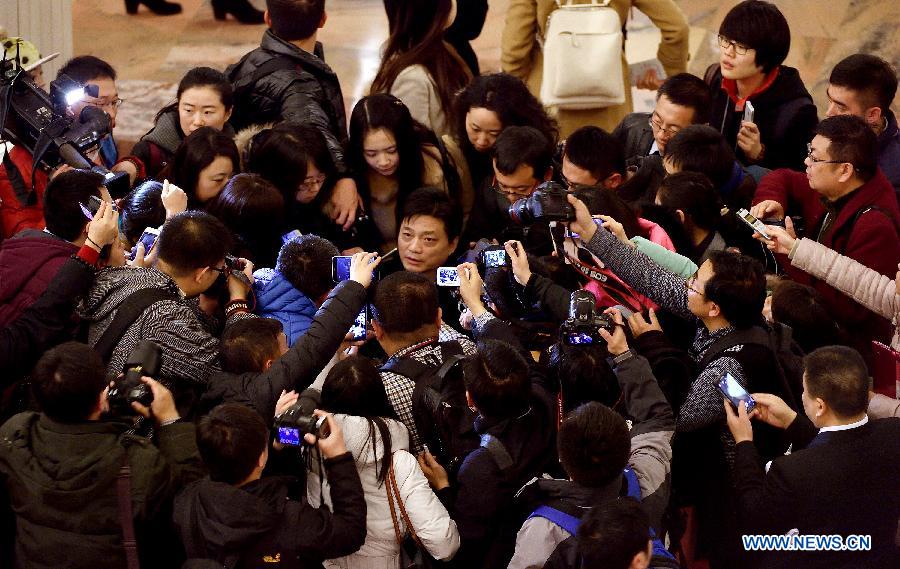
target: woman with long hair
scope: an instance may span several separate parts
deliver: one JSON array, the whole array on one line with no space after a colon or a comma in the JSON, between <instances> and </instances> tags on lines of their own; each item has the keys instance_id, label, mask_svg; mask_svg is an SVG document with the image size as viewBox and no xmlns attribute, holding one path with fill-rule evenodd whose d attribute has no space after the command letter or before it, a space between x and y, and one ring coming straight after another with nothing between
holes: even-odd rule
<instances>
[{"instance_id":1,"label":"woman with long hair","mask_svg":"<svg viewBox=\"0 0 900 569\"><path fill-rule=\"evenodd\" d=\"M497 73L477 77L456 96L453 108L453 144L448 143L447 148L457 160L463 185L477 190L493 177L491 153L497 138L507 126L531 126L540 131L555 145L558 137L558 129L554 120L548 116L540 102L530 92L522 81L508 74Z\"/></svg>"},{"instance_id":2,"label":"woman with long hair","mask_svg":"<svg viewBox=\"0 0 900 569\"><path fill-rule=\"evenodd\" d=\"M231 177L241 169L240 157L236 145L231 137L213 127L201 127L188 135L177 149L171 161L156 177L161 180L167 179L172 183L184 190L188 197L188 209L202 209L205 204L217 196Z\"/></svg>"},{"instance_id":3,"label":"woman with long hair","mask_svg":"<svg viewBox=\"0 0 900 569\"><path fill-rule=\"evenodd\" d=\"M367 508L367 537L363 545L355 554L323 562L326 568L380 569L400 567L400 546L397 542L388 499L389 479L392 470L400 494L392 496L396 507L400 499L414 528L406 528L398 511L397 520L402 535L413 529L429 554L438 559L450 559L459 548L459 535L455 523L431 489L415 458L409 451L409 433L397 417L388 399L378 370L368 358L352 356L339 362L329 371L322 386L321 408L333 413L334 420L340 423L348 451L354 456L364 492ZM329 484L318 475L314 460L307 484L309 503L317 503L324 494L325 503L330 505Z\"/></svg>"},{"instance_id":4,"label":"woman with long hair","mask_svg":"<svg viewBox=\"0 0 900 569\"><path fill-rule=\"evenodd\" d=\"M399 221L397 217L407 196L419 188L429 186L445 188L451 198L465 203L467 198L460 195L459 180L455 165L433 133L413 119L409 108L398 98L389 94L376 94L364 98L355 106L350 119L350 135L346 157L357 177L356 184L365 205L379 231L385 251L395 246Z\"/></svg>"},{"instance_id":5,"label":"woman with long hair","mask_svg":"<svg viewBox=\"0 0 900 569\"><path fill-rule=\"evenodd\" d=\"M468 67L452 47L444 40L444 32L452 24L456 14L456 0L384 0L389 22L389 37L385 46L380 67L372 84L371 93L391 93L403 101L409 108L413 117L436 133L438 137L450 132L450 124L448 118L454 94L468 83L472 76Z\"/></svg>"},{"instance_id":6,"label":"woman with long hair","mask_svg":"<svg viewBox=\"0 0 900 569\"><path fill-rule=\"evenodd\" d=\"M145 168L147 177L154 178L169 162L184 139L200 127L211 127L233 138L235 134L228 122L233 108L233 93L232 86L223 73L208 67L197 67L188 71L179 83L176 96L176 101L160 110L155 117L153 128L141 138L132 151L133 156L141 160Z\"/></svg>"}]
</instances>

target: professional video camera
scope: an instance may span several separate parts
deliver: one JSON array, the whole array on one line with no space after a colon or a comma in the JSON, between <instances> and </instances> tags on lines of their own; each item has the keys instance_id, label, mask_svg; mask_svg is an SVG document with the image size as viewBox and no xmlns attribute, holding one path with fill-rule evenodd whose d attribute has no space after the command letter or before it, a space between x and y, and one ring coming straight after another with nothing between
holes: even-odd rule
<instances>
[{"instance_id":1,"label":"professional video camera","mask_svg":"<svg viewBox=\"0 0 900 569\"><path fill-rule=\"evenodd\" d=\"M331 434L325 416L319 417L313 413L318 397L318 393L307 396L308 389L301 392L297 402L281 414L276 417L274 425L277 433L279 442L284 445L299 446L303 443L305 434L312 434L319 438L326 438Z\"/></svg>"},{"instance_id":2,"label":"professional video camera","mask_svg":"<svg viewBox=\"0 0 900 569\"><path fill-rule=\"evenodd\" d=\"M158 375L162 360L161 348L155 343L149 340L141 340L128 357L123 367L124 376L115 380L107 395L108 404L112 413L123 416L136 414L131 406L131 402L137 402L148 408L153 400L153 394L149 386L141 381L142 376L154 378Z\"/></svg>"},{"instance_id":3,"label":"professional video camera","mask_svg":"<svg viewBox=\"0 0 900 569\"><path fill-rule=\"evenodd\" d=\"M85 153L99 145L100 141L110 132L110 117L96 106L85 106L78 117L68 115L68 108L78 102L86 94L95 97L99 94L96 86L87 88L63 74L51 83L49 95L35 85L30 76L22 67L18 59L3 59L0 63L0 124L2 128L2 138L26 148L32 154L35 170L41 163L51 170L62 164L67 164L75 168L92 170L104 176L104 184L115 199L124 195L129 191L129 179L126 173L114 173L91 162Z\"/></svg>"},{"instance_id":4,"label":"professional video camera","mask_svg":"<svg viewBox=\"0 0 900 569\"><path fill-rule=\"evenodd\" d=\"M589 291L579 290L572 293L570 297L569 318L563 322L560 328L560 337L563 344L568 345L591 345L603 343L603 339L598 332L601 327L611 333L616 325L608 315L595 312L595 298Z\"/></svg>"},{"instance_id":5,"label":"professional video camera","mask_svg":"<svg viewBox=\"0 0 900 569\"><path fill-rule=\"evenodd\" d=\"M562 185L556 182L549 181L539 185L532 194L527 197L519 199L510 206L508 211L510 217L515 224L528 226L536 222L548 222L557 221L566 222L575 220L575 212L573 206L567 202L567 191Z\"/></svg>"}]
</instances>

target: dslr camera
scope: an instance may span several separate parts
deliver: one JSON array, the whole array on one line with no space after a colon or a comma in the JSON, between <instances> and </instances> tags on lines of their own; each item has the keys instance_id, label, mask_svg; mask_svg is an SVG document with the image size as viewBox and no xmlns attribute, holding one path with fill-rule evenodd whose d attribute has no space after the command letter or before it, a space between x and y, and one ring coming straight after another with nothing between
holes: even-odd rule
<instances>
[{"instance_id":1,"label":"dslr camera","mask_svg":"<svg viewBox=\"0 0 900 569\"><path fill-rule=\"evenodd\" d=\"M572 293L570 297L569 316L560 327L560 337L563 344L572 346L581 345L593 345L605 343L599 332L600 327L611 333L614 329L615 325L612 319L606 314L596 312L594 295L587 291L579 290Z\"/></svg>"},{"instance_id":2,"label":"dslr camera","mask_svg":"<svg viewBox=\"0 0 900 569\"><path fill-rule=\"evenodd\" d=\"M530 196L515 201L509 208L508 213L513 222L519 225L528 226L536 222L567 222L575 220L575 211L572 205L568 203L566 188L557 182L549 181L539 185Z\"/></svg>"},{"instance_id":3,"label":"dslr camera","mask_svg":"<svg viewBox=\"0 0 900 569\"><path fill-rule=\"evenodd\" d=\"M155 343L149 340L141 340L126 360L123 368L124 376L115 380L108 392L107 399L111 412L120 416L135 415L136 413L131 406L131 402L137 402L148 408L154 399L151 388L140 380L142 376L156 378L160 370L162 359L162 352L160 347Z\"/></svg>"},{"instance_id":4,"label":"dslr camera","mask_svg":"<svg viewBox=\"0 0 900 569\"><path fill-rule=\"evenodd\" d=\"M299 446L304 443L304 434L312 434L317 438L326 438L331 434L325 416L319 417L314 414L315 401L309 397L305 397L303 392L297 402L283 413L275 418L274 424L278 437L279 442L284 445Z\"/></svg>"}]
</instances>

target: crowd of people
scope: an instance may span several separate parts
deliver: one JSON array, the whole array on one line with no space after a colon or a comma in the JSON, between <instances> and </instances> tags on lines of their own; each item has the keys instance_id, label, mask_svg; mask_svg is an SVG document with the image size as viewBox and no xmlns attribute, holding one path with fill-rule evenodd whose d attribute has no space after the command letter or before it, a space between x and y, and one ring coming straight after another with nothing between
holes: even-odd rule
<instances>
[{"instance_id":1,"label":"crowd of people","mask_svg":"<svg viewBox=\"0 0 900 569\"><path fill-rule=\"evenodd\" d=\"M486 0L384 0L390 34L370 92L346 114L339 76L327 65L317 31L328 24L324 0L267 0L264 13L243 2L212 2L217 17L267 24L260 46L224 70L194 67L180 80L175 101L157 112L152 129L127 153L113 139L119 97L115 69L97 56L78 56L64 64L57 77L86 87L58 111L75 125L99 107L109 130L83 151L93 169L75 167L20 136L0 147L0 359L4 368L0 437L0 556L4 567L41 568L410 568L894 568L900 566L900 400L900 131L893 111L898 70L875 54L850 54L831 70L823 119L796 70L783 64L791 48L790 25L774 3L744 0L727 13L718 31L719 60L701 78L687 73L687 22L674 0L610 2L622 21L634 3L663 31L658 56L667 77L648 73L638 84L658 91L652 113L631 113L631 103L591 109L547 108L539 98L543 63L539 38L557 1L512 0L503 33L502 73L482 73L469 42L481 32ZM15 81L54 92L34 45L13 37L2 44L23 63ZM177 3L134 0L125 7L177 14Z\"/></svg>"}]
</instances>

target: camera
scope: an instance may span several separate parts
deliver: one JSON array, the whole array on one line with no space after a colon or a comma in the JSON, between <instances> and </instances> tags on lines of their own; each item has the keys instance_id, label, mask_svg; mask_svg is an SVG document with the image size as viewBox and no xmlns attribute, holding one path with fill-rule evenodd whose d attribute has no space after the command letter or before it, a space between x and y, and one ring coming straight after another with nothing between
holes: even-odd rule
<instances>
[{"instance_id":1,"label":"camera","mask_svg":"<svg viewBox=\"0 0 900 569\"><path fill-rule=\"evenodd\" d=\"M319 417L313 413L316 404L315 399L305 396L306 390L298 398L297 402L276 418L274 424L280 444L292 446L300 446L304 441L304 434L312 434L318 438L326 438L331 434L325 416Z\"/></svg>"},{"instance_id":2,"label":"camera","mask_svg":"<svg viewBox=\"0 0 900 569\"><path fill-rule=\"evenodd\" d=\"M482 273L487 269L506 267L510 264L508 258L505 248L500 245L490 245L481 250L478 259L478 265Z\"/></svg>"},{"instance_id":3,"label":"camera","mask_svg":"<svg viewBox=\"0 0 900 569\"><path fill-rule=\"evenodd\" d=\"M527 226L537 222L566 222L575 220L575 211L572 205L568 203L566 188L559 183L550 181L540 184L532 194L513 203L509 208L508 213L513 222L519 225Z\"/></svg>"},{"instance_id":4,"label":"camera","mask_svg":"<svg viewBox=\"0 0 900 569\"><path fill-rule=\"evenodd\" d=\"M599 333L600 327L611 333L616 325L608 315L596 312L594 295L587 291L580 290L572 293L570 297L569 318L563 322L560 328L560 336L563 344L572 346L579 345L591 345L600 344L604 342Z\"/></svg>"},{"instance_id":5,"label":"camera","mask_svg":"<svg viewBox=\"0 0 900 569\"><path fill-rule=\"evenodd\" d=\"M156 377L160 371L162 350L155 342L142 339L128 357L123 367L124 376L115 380L106 395L111 413L124 416L137 414L131 406L131 402L137 402L148 408L153 400L153 394L149 386L141 381L141 376Z\"/></svg>"},{"instance_id":6,"label":"camera","mask_svg":"<svg viewBox=\"0 0 900 569\"><path fill-rule=\"evenodd\" d=\"M0 122L4 137L25 148L32 154L35 165L41 163L51 170L64 163L76 168L94 171L104 176L104 184L114 198L123 197L129 190L129 179L126 173L115 173L94 164L86 157L86 152L98 146L101 141L110 131L110 117L98 107L86 106L77 118L68 115L68 108L76 103L86 94L96 97L98 93L96 86L92 92L65 75L60 76L50 84L50 94L37 87L16 59L3 59L0 63Z\"/></svg>"}]
</instances>

